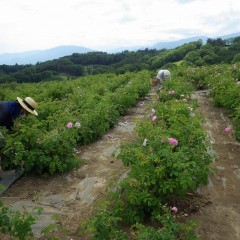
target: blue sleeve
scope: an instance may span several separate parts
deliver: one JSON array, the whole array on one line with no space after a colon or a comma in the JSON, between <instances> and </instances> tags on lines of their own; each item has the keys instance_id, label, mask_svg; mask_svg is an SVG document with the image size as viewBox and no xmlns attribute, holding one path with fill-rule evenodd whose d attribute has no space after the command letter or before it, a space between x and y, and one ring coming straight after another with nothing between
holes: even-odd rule
<instances>
[{"instance_id":1,"label":"blue sleeve","mask_svg":"<svg viewBox=\"0 0 240 240\"><path fill-rule=\"evenodd\" d=\"M13 126L13 121L20 115L21 105L17 102L11 102L3 101L5 102L0 102L0 126L4 126L9 129Z\"/></svg>"}]
</instances>

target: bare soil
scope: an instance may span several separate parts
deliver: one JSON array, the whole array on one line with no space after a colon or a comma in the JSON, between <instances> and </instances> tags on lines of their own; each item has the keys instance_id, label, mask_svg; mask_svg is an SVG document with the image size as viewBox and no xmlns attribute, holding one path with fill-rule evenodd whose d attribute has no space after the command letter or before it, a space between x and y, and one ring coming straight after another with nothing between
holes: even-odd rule
<instances>
[{"instance_id":1,"label":"bare soil","mask_svg":"<svg viewBox=\"0 0 240 240\"><path fill-rule=\"evenodd\" d=\"M131 141L134 137L134 129L136 120L143 118L148 116L150 107L155 98L151 96L151 100L144 100L139 102L136 107L129 109L127 115L121 118L117 126L110 130L107 134L97 141L87 146L80 147L76 150L80 158L85 159L84 165L66 174L60 174L48 177L42 177L30 175L23 177L16 182L2 195L5 202L15 206L20 203L31 204L36 204L44 208L44 218L40 224L40 228L49 221L47 216L54 213L60 214L60 218L56 221L68 231L62 231L55 235L62 239L71 239L75 240L80 239L88 239L88 237L79 236L79 226L91 215L97 201L103 198L109 188L125 173L129 170L113 154L119 152L120 143L124 141ZM187 221L191 219L196 221L198 225L196 232L200 240L239 240L240 238L240 167L240 144L233 135L225 133L224 130L230 122L227 116L227 112L222 109L214 107L206 91L201 92L196 92L195 96L199 102L199 110L204 117L204 127L210 138L213 147L212 151L218 160L212 164L216 169L215 173L209 176L209 182L207 186L203 186L193 193L189 193L184 201L175 203L179 208L180 212L184 213ZM12 238L0 235L0 239L10 239ZM34 230L39 237L39 226Z\"/></svg>"},{"instance_id":2,"label":"bare soil","mask_svg":"<svg viewBox=\"0 0 240 240\"><path fill-rule=\"evenodd\" d=\"M235 137L231 134L227 134L224 130L230 123L227 112L223 109L214 107L210 97L204 92L200 92L196 95L199 103L199 110L205 118L204 127L211 139L213 150L217 160L212 165L216 170L214 174L209 176L208 185L200 188L200 194L209 199L209 203L198 209L194 214L190 215L190 218L195 220L198 224L197 231L200 240L240 240L240 159L240 143L236 141Z\"/></svg>"}]
</instances>

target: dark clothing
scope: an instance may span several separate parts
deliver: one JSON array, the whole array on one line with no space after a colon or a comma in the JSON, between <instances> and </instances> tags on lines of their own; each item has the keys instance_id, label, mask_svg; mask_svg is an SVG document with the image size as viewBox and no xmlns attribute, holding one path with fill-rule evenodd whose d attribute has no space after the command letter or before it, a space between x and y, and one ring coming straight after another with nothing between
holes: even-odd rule
<instances>
[{"instance_id":1,"label":"dark clothing","mask_svg":"<svg viewBox=\"0 0 240 240\"><path fill-rule=\"evenodd\" d=\"M22 108L20 104L16 101L4 101L0 102L0 126L4 126L8 129L10 129L13 127L14 121L18 116L19 118L21 108Z\"/></svg>"}]
</instances>

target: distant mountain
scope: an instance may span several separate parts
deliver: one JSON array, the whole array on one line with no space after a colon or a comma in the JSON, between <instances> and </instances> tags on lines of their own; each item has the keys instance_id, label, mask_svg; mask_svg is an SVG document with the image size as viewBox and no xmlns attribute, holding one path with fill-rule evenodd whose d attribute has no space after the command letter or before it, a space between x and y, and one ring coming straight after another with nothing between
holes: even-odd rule
<instances>
[{"instance_id":1,"label":"distant mountain","mask_svg":"<svg viewBox=\"0 0 240 240\"><path fill-rule=\"evenodd\" d=\"M71 55L74 53L85 53L93 51L93 50L83 47L77 46L73 46L69 45L71 46L61 46L49 49L43 50L38 50L30 51L19 53L10 53L0 54L0 65L4 64L9 65L15 65L16 63L20 65L25 64L35 64L38 62L44 62L50 60L57 59L61 57Z\"/></svg>"},{"instance_id":2,"label":"distant mountain","mask_svg":"<svg viewBox=\"0 0 240 240\"><path fill-rule=\"evenodd\" d=\"M203 44L206 44L208 38L217 39L215 38L220 38L224 40L229 38L233 38L239 36L240 36L240 32L236 33L234 33L232 34L214 37L200 36L193 37L175 41L169 41L159 42L153 45L149 46L137 46L122 48L117 48L109 51L107 51L112 53L116 52L120 52L125 50L132 51L143 50L147 48L150 49L155 49L159 50L164 49L171 49L184 45L184 44L196 41L198 41L200 38L203 42Z\"/></svg>"},{"instance_id":3,"label":"distant mountain","mask_svg":"<svg viewBox=\"0 0 240 240\"><path fill-rule=\"evenodd\" d=\"M198 37L193 37L180 40L174 41L169 41L159 42L153 45L147 46L136 46L124 48L118 48L107 51L113 53L120 52L125 50L132 51L143 50L147 48L150 49L155 49L159 50L164 49L172 49L182 45L186 43L188 43L192 42L197 41L201 38L204 44L207 42L208 37L204 36L196 36Z\"/></svg>"},{"instance_id":4,"label":"distant mountain","mask_svg":"<svg viewBox=\"0 0 240 240\"><path fill-rule=\"evenodd\" d=\"M220 38L224 40L226 39L233 38L240 36L240 32L236 32L238 33L234 33L230 34L217 37L218 38Z\"/></svg>"},{"instance_id":5,"label":"distant mountain","mask_svg":"<svg viewBox=\"0 0 240 240\"><path fill-rule=\"evenodd\" d=\"M20 64L18 65L25 64L35 64L38 62L44 62L50 60L57 59L61 57L72 55L74 53L85 53L99 50L94 50L87 48L79 46L75 46L69 45L71 46L61 46L49 49L24 52L20 53L10 53L0 54L0 65L4 64L9 65ZM208 38L214 39L219 38L223 39L223 40L240 36L240 32L216 37L199 36L188 38L176 41L163 42L159 42L153 45L149 46L140 46L124 47L108 50L105 52L110 53L114 53L121 52L126 50L131 51L143 50L147 48L150 49L158 49L156 50L165 49L172 49L187 43L198 41L200 38L204 44L206 43Z\"/></svg>"},{"instance_id":6,"label":"distant mountain","mask_svg":"<svg viewBox=\"0 0 240 240\"><path fill-rule=\"evenodd\" d=\"M220 38L224 40L226 39L233 38L239 36L240 36L240 32L236 33L235 33L227 35L219 36L215 37L199 36L188 38L176 41L166 42L160 42L148 48L155 49L159 50L164 48L168 49L172 49L182 45L188 43L196 41L198 41L200 38L203 42L203 44L206 44L208 38L217 39L215 38Z\"/></svg>"},{"instance_id":7,"label":"distant mountain","mask_svg":"<svg viewBox=\"0 0 240 240\"><path fill-rule=\"evenodd\" d=\"M159 50L162 49L172 49L185 44L188 43L198 41L200 38L203 42L204 45L207 41L208 37L204 36L196 36L198 37L193 37L180 40L176 41L166 42L160 42L152 46L151 47L151 48Z\"/></svg>"}]
</instances>

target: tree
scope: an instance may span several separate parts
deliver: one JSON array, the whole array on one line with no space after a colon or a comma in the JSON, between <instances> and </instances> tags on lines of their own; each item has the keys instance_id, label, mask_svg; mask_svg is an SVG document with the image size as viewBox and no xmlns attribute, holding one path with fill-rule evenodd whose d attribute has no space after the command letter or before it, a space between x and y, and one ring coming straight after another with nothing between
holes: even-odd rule
<instances>
[{"instance_id":1,"label":"tree","mask_svg":"<svg viewBox=\"0 0 240 240\"><path fill-rule=\"evenodd\" d=\"M201 59L200 53L197 51L192 51L188 53L187 53L185 57L182 59L193 63L195 63L200 57Z\"/></svg>"},{"instance_id":2,"label":"tree","mask_svg":"<svg viewBox=\"0 0 240 240\"><path fill-rule=\"evenodd\" d=\"M209 53L203 57L204 62L206 62L208 64L213 64L217 63L217 58L218 56L213 52L209 51Z\"/></svg>"},{"instance_id":3,"label":"tree","mask_svg":"<svg viewBox=\"0 0 240 240\"><path fill-rule=\"evenodd\" d=\"M214 39L208 38L207 41L207 43L213 46L216 46L221 47L225 46L225 41L220 38Z\"/></svg>"}]
</instances>

